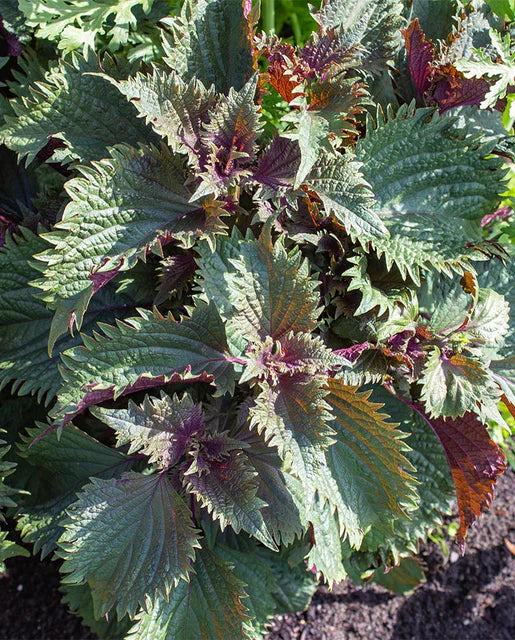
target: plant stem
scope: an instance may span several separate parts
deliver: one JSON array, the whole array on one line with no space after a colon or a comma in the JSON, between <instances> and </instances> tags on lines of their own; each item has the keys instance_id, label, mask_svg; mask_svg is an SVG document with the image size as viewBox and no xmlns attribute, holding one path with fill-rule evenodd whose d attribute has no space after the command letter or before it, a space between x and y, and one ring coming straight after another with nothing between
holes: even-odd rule
<instances>
[{"instance_id":1,"label":"plant stem","mask_svg":"<svg viewBox=\"0 0 515 640\"><path fill-rule=\"evenodd\" d=\"M275 0L262 0L263 22L263 27L266 33L270 34L275 33Z\"/></svg>"},{"instance_id":2,"label":"plant stem","mask_svg":"<svg viewBox=\"0 0 515 640\"><path fill-rule=\"evenodd\" d=\"M300 46L303 42L302 41L302 34L300 25L298 17L296 13L292 13L290 16L292 30L293 32L296 44Z\"/></svg>"}]
</instances>

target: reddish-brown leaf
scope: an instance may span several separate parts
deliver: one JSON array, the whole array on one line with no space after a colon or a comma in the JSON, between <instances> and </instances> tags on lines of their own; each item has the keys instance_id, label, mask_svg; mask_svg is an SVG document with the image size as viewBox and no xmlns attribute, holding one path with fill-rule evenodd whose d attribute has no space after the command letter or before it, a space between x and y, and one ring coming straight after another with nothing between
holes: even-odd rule
<instances>
[{"instance_id":1,"label":"reddish-brown leaf","mask_svg":"<svg viewBox=\"0 0 515 640\"><path fill-rule=\"evenodd\" d=\"M510 402L509 401L505 394L501 395L501 400L504 404L508 410L510 412L511 416L515 418L515 406Z\"/></svg>"},{"instance_id":2,"label":"reddish-brown leaf","mask_svg":"<svg viewBox=\"0 0 515 640\"><path fill-rule=\"evenodd\" d=\"M404 36L409 68L413 82L418 92L427 104L436 103L441 113L455 107L467 105L477 105L481 103L489 87L488 83L480 78L467 78L451 64L443 64L437 53L434 43L430 39L426 40L424 32L420 26L418 19L414 19L406 30L401 31Z\"/></svg>"},{"instance_id":3,"label":"reddish-brown leaf","mask_svg":"<svg viewBox=\"0 0 515 640\"><path fill-rule=\"evenodd\" d=\"M436 69L432 75L431 80L434 86L433 99L438 105L441 113L455 107L467 105L478 105L482 102L490 85L483 78L465 78L453 65L449 64Z\"/></svg>"},{"instance_id":4,"label":"reddish-brown leaf","mask_svg":"<svg viewBox=\"0 0 515 640\"><path fill-rule=\"evenodd\" d=\"M406 30L401 31L404 36L409 68L412 79L420 95L423 96L430 86L429 76L431 71L431 64L434 59L434 46L432 40L426 40L425 34L420 26L418 18L415 18Z\"/></svg>"},{"instance_id":5,"label":"reddish-brown leaf","mask_svg":"<svg viewBox=\"0 0 515 640\"><path fill-rule=\"evenodd\" d=\"M291 102L295 98L303 93L294 90L301 85L302 81L296 73L297 59L296 53L294 47L287 43L282 42L265 52L269 65L268 70L269 82L287 102Z\"/></svg>"},{"instance_id":6,"label":"reddish-brown leaf","mask_svg":"<svg viewBox=\"0 0 515 640\"><path fill-rule=\"evenodd\" d=\"M460 524L457 537L460 550L464 552L465 540L468 527L476 521L480 514L489 509L493 496L493 489L498 477L506 469L506 460L503 452L497 444L492 441L485 426L480 422L475 414L469 413L455 419L431 418L423 412L422 405L411 405L429 424L439 439L445 452L456 489Z\"/></svg>"}]
</instances>

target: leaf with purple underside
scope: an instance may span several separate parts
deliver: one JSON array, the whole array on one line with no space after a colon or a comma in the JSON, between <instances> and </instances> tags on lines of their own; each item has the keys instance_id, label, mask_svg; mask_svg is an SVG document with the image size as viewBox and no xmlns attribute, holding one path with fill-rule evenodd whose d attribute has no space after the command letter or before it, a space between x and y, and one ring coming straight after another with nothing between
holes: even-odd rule
<instances>
[{"instance_id":1,"label":"leaf with purple underside","mask_svg":"<svg viewBox=\"0 0 515 640\"><path fill-rule=\"evenodd\" d=\"M301 157L299 145L297 141L277 136L259 158L256 170L251 177L252 181L261 186L256 197L265 199L279 195L284 192L293 189L294 182L299 166Z\"/></svg>"},{"instance_id":2,"label":"leaf with purple underside","mask_svg":"<svg viewBox=\"0 0 515 640\"><path fill-rule=\"evenodd\" d=\"M106 325L102 326L105 335L83 336L84 346L73 349L63 355L64 366L62 372L64 383L52 413L58 423L66 423L89 406L139 390L160 386L168 382L201 380L214 381L218 395L233 389L235 377L233 365L228 356L228 348L223 324L215 307L199 301L189 317L177 323L171 316L165 317L140 309L140 316L118 323L116 327Z\"/></svg>"},{"instance_id":3,"label":"leaf with purple underside","mask_svg":"<svg viewBox=\"0 0 515 640\"><path fill-rule=\"evenodd\" d=\"M498 476L504 472L506 465L505 457L500 447L491 440L486 427L474 414L468 413L456 419L430 418L423 410L422 406L414 404L413 408L427 421L439 439L445 452L456 489L460 524L457 536L462 553L465 547L465 539L469 526L475 522L483 511L487 511L490 506Z\"/></svg>"}]
</instances>

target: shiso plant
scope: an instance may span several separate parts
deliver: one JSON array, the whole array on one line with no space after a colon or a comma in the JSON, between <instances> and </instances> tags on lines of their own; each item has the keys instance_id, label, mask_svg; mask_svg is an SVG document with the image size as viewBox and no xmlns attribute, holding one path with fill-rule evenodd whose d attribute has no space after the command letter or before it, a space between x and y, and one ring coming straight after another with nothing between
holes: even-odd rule
<instances>
[{"instance_id":1,"label":"shiso plant","mask_svg":"<svg viewBox=\"0 0 515 640\"><path fill-rule=\"evenodd\" d=\"M0 332L1 503L19 533L1 533L0 560L31 550L60 560L63 599L100 637L145 640L262 638L272 615L306 607L318 583L373 580L404 594L424 578L417 545L440 527L454 500L458 511L457 543L463 552L468 528L490 504L495 483L511 455L509 413L515 414L511 181L514 68L509 2L327 0L291 24L316 26L301 44L271 32L274 18L267 1L268 32L261 31L259 4L250 0L123 0L1 0L0 27L5 56L1 59Z\"/></svg>"}]
</instances>

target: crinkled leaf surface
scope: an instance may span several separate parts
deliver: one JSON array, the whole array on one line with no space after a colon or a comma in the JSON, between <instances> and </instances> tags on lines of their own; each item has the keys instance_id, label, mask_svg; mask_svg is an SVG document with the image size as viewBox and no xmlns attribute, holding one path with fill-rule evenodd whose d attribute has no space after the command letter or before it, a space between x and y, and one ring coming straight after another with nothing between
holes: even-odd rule
<instances>
[{"instance_id":1,"label":"crinkled leaf surface","mask_svg":"<svg viewBox=\"0 0 515 640\"><path fill-rule=\"evenodd\" d=\"M216 305L222 317L227 318L232 315L233 307L231 297L232 281L236 272L235 262L240 256L243 237L236 227L232 231L231 236L221 235L216 236L214 250L206 240L200 242L196 247L196 251L199 256L198 262L199 288L202 296Z\"/></svg>"},{"instance_id":2,"label":"crinkled leaf surface","mask_svg":"<svg viewBox=\"0 0 515 640\"><path fill-rule=\"evenodd\" d=\"M155 0L112 0L105 2L98 0L83 0L71 2L64 0L38 0L34 3L30 0L19 0L20 9L25 15L28 26L37 27L36 35L40 38L59 41L58 47L66 52L72 51L81 47L86 51L95 47L95 40L97 36L106 34L110 41L110 47L113 51L127 42L129 31L137 26L137 19L133 9L142 9L145 14L149 12Z\"/></svg>"},{"instance_id":3,"label":"crinkled leaf surface","mask_svg":"<svg viewBox=\"0 0 515 640\"><path fill-rule=\"evenodd\" d=\"M195 469L187 468L184 472L183 482L186 487L208 511L215 519L219 520L222 531L229 523L236 533L243 530L255 537L270 548L275 549L275 544L266 526L261 510L267 504L257 496L257 489L256 472L248 463L242 452L234 451L220 459L213 459L209 461L207 469Z\"/></svg>"},{"instance_id":4,"label":"crinkled leaf surface","mask_svg":"<svg viewBox=\"0 0 515 640\"><path fill-rule=\"evenodd\" d=\"M322 201L328 214L333 214L336 220L345 227L348 234L355 237L362 233L372 237L382 237L388 234L382 221L374 211L374 198L369 186L360 172L361 166L358 162L351 160L349 156L343 156L332 158L327 155L322 155L305 181L315 191Z\"/></svg>"},{"instance_id":5,"label":"crinkled leaf surface","mask_svg":"<svg viewBox=\"0 0 515 640\"><path fill-rule=\"evenodd\" d=\"M243 624L248 628L247 633L250 638L260 638L266 631L266 623L276 609L276 604L273 593L277 590L277 584L271 568L259 557L257 544L244 543L241 549L225 544L216 544L215 551L218 556L233 566L234 575L245 584L245 592L248 597L243 600L249 620Z\"/></svg>"},{"instance_id":6,"label":"crinkled leaf surface","mask_svg":"<svg viewBox=\"0 0 515 640\"><path fill-rule=\"evenodd\" d=\"M324 31L336 30L341 32L342 38L349 48L360 45L364 48L363 59L363 65L365 69L376 73L383 69L396 51L400 45L399 32L403 22L402 17L402 4L396 0L326 0L318 12L312 14Z\"/></svg>"},{"instance_id":7,"label":"crinkled leaf surface","mask_svg":"<svg viewBox=\"0 0 515 640\"><path fill-rule=\"evenodd\" d=\"M61 555L64 559L62 571L68 574L64 581L76 583L86 580L91 588L96 615L103 615L115 606L119 617L128 612L132 617L148 597L150 601L167 597L180 580L188 577L195 551L198 546L197 533L192 524L190 511L173 487L166 473L147 476L129 471L118 479L102 480L95 479L82 490L77 501L69 509L70 520L65 524L66 531L60 538Z\"/></svg>"},{"instance_id":8,"label":"crinkled leaf surface","mask_svg":"<svg viewBox=\"0 0 515 640\"><path fill-rule=\"evenodd\" d=\"M58 309L58 316L63 315L80 325L82 316L92 295L120 271L133 267L137 256L144 259L149 248L159 249L165 236L184 233L201 236L209 225L203 203L189 203L191 194L185 186L184 160L163 146L159 149L152 147L136 149L120 147L112 151L112 157L82 170L83 176L68 182L67 189L72 198L55 230L44 237L54 246L38 258L47 263L43 278L35 283L45 291L44 299Z\"/></svg>"},{"instance_id":9,"label":"crinkled leaf surface","mask_svg":"<svg viewBox=\"0 0 515 640\"><path fill-rule=\"evenodd\" d=\"M247 623L244 583L236 577L229 563L217 555L215 551L204 548L197 552L189 582L182 581L171 591L169 601L161 597L149 612L142 612L138 615L136 623L128 637L133 640L171 640L200 638L210 640L238 639L244 637L243 625Z\"/></svg>"},{"instance_id":10,"label":"crinkled leaf surface","mask_svg":"<svg viewBox=\"0 0 515 640\"><path fill-rule=\"evenodd\" d=\"M273 244L269 228L265 228L257 241L250 239L240 245L240 259L234 262L238 273L231 282L231 300L238 313L234 322L237 329L249 340L263 340L268 336L276 339L291 331L310 331L316 326L319 313L318 306L319 296L316 290L317 283L310 275L308 262L303 260L297 247L288 253L281 238Z\"/></svg>"},{"instance_id":11,"label":"crinkled leaf surface","mask_svg":"<svg viewBox=\"0 0 515 640\"><path fill-rule=\"evenodd\" d=\"M38 291L28 284L39 274L33 265L33 256L49 246L42 238L23 228L23 235L14 240L9 237L4 247L0 249L0 305L2 309L0 320L0 381L4 384L11 380L15 380L13 389L21 394L37 393L39 398L45 397L49 400L56 395L62 381L58 368L59 353L81 343L79 336L64 335L57 341L54 355L49 357L47 348L48 338L52 323L52 314L37 296ZM115 307L118 319L133 311L135 304L131 298L123 294L114 295L114 287L106 287L94 300L84 318L83 329L90 330L98 323L113 320Z\"/></svg>"},{"instance_id":12,"label":"crinkled leaf surface","mask_svg":"<svg viewBox=\"0 0 515 640\"><path fill-rule=\"evenodd\" d=\"M130 469L132 460L120 452L108 447L72 425L67 425L58 440L57 432L47 433L43 436L47 425L42 424L37 428L28 429L27 435L23 435L19 455L37 470L41 485L37 505L24 505L21 511L17 526L24 540L33 544L35 553L41 552L43 558L56 549L57 541L63 531L63 523L66 518L66 510L76 498L76 493L93 477L108 479L117 476Z\"/></svg>"},{"instance_id":13,"label":"crinkled leaf surface","mask_svg":"<svg viewBox=\"0 0 515 640\"><path fill-rule=\"evenodd\" d=\"M406 443L409 448L404 454L416 470L413 473L418 481L417 491L419 495L418 508L409 514L409 519L397 519L394 523L394 531L398 546L401 537L405 542L407 550L418 553L418 541L426 539L428 534L436 527L442 525L442 515L451 513L450 505L455 492L451 475L443 447L429 424L418 414L382 387L373 386L373 398L384 404L384 409L394 422L398 423L403 432L407 433Z\"/></svg>"},{"instance_id":14,"label":"crinkled leaf surface","mask_svg":"<svg viewBox=\"0 0 515 640\"><path fill-rule=\"evenodd\" d=\"M407 457L408 448L404 441L406 434L398 430L395 425L386 421L387 415L379 411L382 405L369 401L369 393L359 393L356 388L347 386L337 379L329 379L327 383L328 394L326 399L335 418L330 424L335 431L335 443L326 452L327 463L341 493L341 505L338 515L352 546L359 548L364 535L371 527L383 530L393 516L403 518L416 507L417 497L415 490L414 469Z\"/></svg>"},{"instance_id":15,"label":"crinkled leaf surface","mask_svg":"<svg viewBox=\"0 0 515 640\"><path fill-rule=\"evenodd\" d=\"M502 181L504 173L501 169L502 162L495 158L486 158L490 149L479 145L476 137L468 137L462 132L459 136L453 129L453 118L439 116L429 109L415 109L403 105L395 117L390 112L386 121L379 117L376 126L369 117L366 136L358 141L356 152L357 160L363 163L362 172L366 181L370 184L377 201L375 211L385 213L395 212L405 214L420 213L469 219L478 219L494 209L504 188Z\"/></svg>"},{"instance_id":16,"label":"crinkled leaf surface","mask_svg":"<svg viewBox=\"0 0 515 640\"><path fill-rule=\"evenodd\" d=\"M422 380L422 393L421 398L430 417L443 416L457 417L468 411L477 411L477 406L499 396L487 370L482 362L478 359L461 354L456 354L448 357L436 347L431 353L425 367Z\"/></svg>"},{"instance_id":17,"label":"crinkled leaf surface","mask_svg":"<svg viewBox=\"0 0 515 640\"><path fill-rule=\"evenodd\" d=\"M302 495L302 487L299 480L284 470L281 459L272 448L265 445L262 439L255 435L244 438L251 446L244 452L248 457L250 463L257 473L256 479L258 486L257 495L268 505L261 510L266 525L277 544L281 543L285 545L291 544L296 538L300 538L304 532L303 520L305 520L304 505L296 503L296 496Z\"/></svg>"},{"instance_id":18,"label":"crinkled leaf surface","mask_svg":"<svg viewBox=\"0 0 515 640\"><path fill-rule=\"evenodd\" d=\"M176 150L186 151L191 158L196 158L200 152L200 140L204 125L208 122L210 109L215 105L215 93L212 87L208 89L195 77L186 82L176 73L160 67L154 67L151 76L139 73L124 80L112 81L148 124Z\"/></svg>"},{"instance_id":19,"label":"crinkled leaf surface","mask_svg":"<svg viewBox=\"0 0 515 640\"><path fill-rule=\"evenodd\" d=\"M109 146L121 143L135 144L139 142L153 142L155 137L143 121L138 121L134 107L126 101L116 88L106 84L103 79L87 73L100 71L95 58L85 60L78 56L69 61L62 61L50 69L43 81L34 82L28 77L29 89L25 88L26 79L19 85L11 84L11 90L18 96L10 103L17 116L7 116L4 126L0 130L0 140L21 157L26 157L28 164L47 144L50 137L64 141L65 149L59 151L58 158L65 161L78 160L83 162L105 158ZM110 65L107 60L104 69ZM112 71L117 74L115 66Z\"/></svg>"},{"instance_id":20,"label":"crinkled leaf surface","mask_svg":"<svg viewBox=\"0 0 515 640\"><path fill-rule=\"evenodd\" d=\"M177 396L171 397L162 392L160 398L146 396L141 406L130 400L127 409L112 410L94 406L91 410L93 414L115 430L116 434L118 447L129 444L129 454L140 450L149 457L149 464L155 463L161 468L167 468L175 464L184 452L189 438L203 427L202 411L200 405L194 403L190 397L186 395L180 400Z\"/></svg>"},{"instance_id":21,"label":"crinkled leaf surface","mask_svg":"<svg viewBox=\"0 0 515 640\"><path fill-rule=\"evenodd\" d=\"M116 327L103 326L104 335L95 334L94 338L83 336L85 346L72 349L63 355L64 366L62 373L65 381L58 396L58 402L52 413L60 420L68 421L91 405L135 391L162 385L169 381L201 379L208 381L214 378L218 391L222 393L233 388L235 374L232 363L227 359L228 350L223 324L214 306L198 302L190 317L176 323L171 316L165 318L160 315L141 310L140 316L118 323Z\"/></svg>"},{"instance_id":22,"label":"crinkled leaf surface","mask_svg":"<svg viewBox=\"0 0 515 640\"><path fill-rule=\"evenodd\" d=\"M251 48L249 23L244 19L242 0L187 0L179 17L165 21L171 32L171 36L165 40L166 57L165 61L171 69L175 70L187 81L196 76L207 88L213 84L218 92L228 94L230 87L240 90L253 73L253 64Z\"/></svg>"},{"instance_id":23,"label":"crinkled leaf surface","mask_svg":"<svg viewBox=\"0 0 515 640\"><path fill-rule=\"evenodd\" d=\"M344 580L346 576L346 572L342 562L340 529L337 517L329 503L316 501L310 508L311 529L313 544L307 557L308 568L312 570L318 579L322 579L331 586Z\"/></svg>"},{"instance_id":24,"label":"crinkled leaf surface","mask_svg":"<svg viewBox=\"0 0 515 640\"><path fill-rule=\"evenodd\" d=\"M94 614L94 606L89 584L85 583L80 585L61 585L59 590L63 595L61 600L64 605L65 603L70 611L81 618L84 625L88 626L91 630L104 640L118 640L128 632L132 625L131 620L126 616L119 622L115 615L110 615L108 621L104 618L97 619Z\"/></svg>"},{"instance_id":25,"label":"crinkled leaf surface","mask_svg":"<svg viewBox=\"0 0 515 640\"><path fill-rule=\"evenodd\" d=\"M416 284L420 284L420 272L432 269L450 276L453 272L462 273L469 268L472 261L485 261L492 250L488 242L484 240L479 220L475 221L458 218L441 216L437 214L412 213L408 214L391 214L383 218L390 234L388 238L374 238L371 244L379 256L383 256L389 268L395 263L403 276L409 275Z\"/></svg>"},{"instance_id":26,"label":"crinkled leaf surface","mask_svg":"<svg viewBox=\"0 0 515 640\"><path fill-rule=\"evenodd\" d=\"M309 380L302 376L285 376L280 378L277 384L272 386L265 382L261 383L261 390L254 405L250 410L251 426L261 433L270 446L277 447L279 456L285 461L286 468L301 480L308 500L312 499L316 488L318 469L323 460L323 451L332 441L333 431L327 422L330 418L327 404L324 399L326 393L323 389L320 379Z\"/></svg>"}]
</instances>

